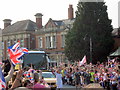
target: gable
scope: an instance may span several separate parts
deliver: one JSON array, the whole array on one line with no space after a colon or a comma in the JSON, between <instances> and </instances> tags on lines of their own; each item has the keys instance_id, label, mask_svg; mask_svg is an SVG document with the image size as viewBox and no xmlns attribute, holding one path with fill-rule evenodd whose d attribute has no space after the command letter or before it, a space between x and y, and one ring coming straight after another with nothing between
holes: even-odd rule
<instances>
[{"instance_id":1,"label":"gable","mask_svg":"<svg viewBox=\"0 0 120 90\"><path fill-rule=\"evenodd\" d=\"M46 25L45 24L45 28L49 28L56 27L56 26L52 19L50 18Z\"/></svg>"}]
</instances>

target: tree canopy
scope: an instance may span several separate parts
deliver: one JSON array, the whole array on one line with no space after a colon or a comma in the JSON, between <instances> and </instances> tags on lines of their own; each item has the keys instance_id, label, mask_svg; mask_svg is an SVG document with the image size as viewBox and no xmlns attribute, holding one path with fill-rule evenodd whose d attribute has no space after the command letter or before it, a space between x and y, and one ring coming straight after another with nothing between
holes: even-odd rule
<instances>
[{"instance_id":1,"label":"tree canopy","mask_svg":"<svg viewBox=\"0 0 120 90\"><path fill-rule=\"evenodd\" d=\"M77 61L82 59L85 54L87 57L87 62L90 62L90 59L91 59L93 63L96 63L96 61L104 61L111 51L113 47L114 41L112 37L112 32L113 28L111 24L111 20L108 18L107 7L104 2L79 2L77 6L76 16L75 21L71 30L69 30L66 36L65 45L66 43L65 49L65 53L69 60L75 61L75 60ZM90 52L90 47L92 51ZM91 55L92 57L90 58L90 53Z\"/></svg>"}]
</instances>

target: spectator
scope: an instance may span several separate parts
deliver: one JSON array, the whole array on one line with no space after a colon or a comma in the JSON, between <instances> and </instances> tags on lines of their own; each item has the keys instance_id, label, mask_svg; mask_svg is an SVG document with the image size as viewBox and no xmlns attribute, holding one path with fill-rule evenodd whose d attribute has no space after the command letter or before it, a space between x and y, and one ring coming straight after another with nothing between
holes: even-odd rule
<instances>
[{"instance_id":1,"label":"spectator","mask_svg":"<svg viewBox=\"0 0 120 90\"><path fill-rule=\"evenodd\" d=\"M75 82L76 88L79 88L81 83L79 82L81 81L80 77L80 73L78 68L77 67L75 74Z\"/></svg>"},{"instance_id":2,"label":"spectator","mask_svg":"<svg viewBox=\"0 0 120 90\"><path fill-rule=\"evenodd\" d=\"M54 71L54 73L56 77L57 81L56 80L57 89L59 89L63 88L62 76L61 71L59 68L55 73Z\"/></svg>"}]
</instances>

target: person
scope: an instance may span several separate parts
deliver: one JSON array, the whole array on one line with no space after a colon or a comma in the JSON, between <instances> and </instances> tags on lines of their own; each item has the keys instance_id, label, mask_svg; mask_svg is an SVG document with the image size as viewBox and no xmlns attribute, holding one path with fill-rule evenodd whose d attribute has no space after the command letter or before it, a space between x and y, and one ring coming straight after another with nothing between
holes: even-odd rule
<instances>
[{"instance_id":1,"label":"person","mask_svg":"<svg viewBox=\"0 0 120 90\"><path fill-rule=\"evenodd\" d=\"M14 89L20 86L21 86L21 79L23 72L22 68L21 70L18 71L15 79L14 82L13 82L11 87L10 90Z\"/></svg>"},{"instance_id":2,"label":"person","mask_svg":"<svg viewBox=\"0 0 120 90\"><path fill-rule=\"evenodd\" d=\"M38 73L34 73L34 84L32 88L35 90L42 89L46 88L45 85L41 85L39 81L40 81L39 78L39 74Z\"/></svg>"},{"instance_id":3,"label":"person","mask_svg":"<svg viewBox=\"0 0 120 90\"><path fill-rule=\"evenodd\" d=\"M23 82L23 86L22 87L18 87L13 90L32 90L32 88L33 84L29 81L31 80L26 80Z\"/></svg>"},{"instance_id":4,"label":"person","mask_svg":"<svg viewBox=\"0 0 120 90\"><path fill-rule=\"evenodd\" d=\"M3 72L4 76L7 76L9 71L10 71L11 65L11 61L8 59L3 61L4 67L4 74Z\"/></svg>"},{"instance_id":5,"label":"person","mask_svg":"<svg viewBox=\"0 0 120 90\"><path fill-rule=\"evenodd\" d=\"M81 86L79 85L81 84L80 81L81 81L80 77L80 73L78 68L77 67L75 74L75 81L76 89Z\"/></svg>"},{"instance_id":6,"label":"person","mask_svg":"<svg viewBox=\"0 0 120 90\"><path fill-rule=\"evenodd\" d=\"M9 72L8 73L5 77L5 79L6 83L8 83L12 77L14 72L14 69L11 61L9 61L11 66L9 67L11 67Z\"/></svg>"},{"instance_id":7,"label":"person","mask_svg":"<svg viewBox=\"0 0 120 90\"><path fill-rule=\"evenodd\" d=\"M118 90L120 90L120 82L119 80L117 87Z\"/></svg>"},{"instance_id":8,"label":"person","mask_svg":"<svg viewBox=\"0 0 120 90\"><path fill-rule=\"evenodd\" d=\"M117 90L117 78L114 71L112 74L111 81L112 86L111 84L111 86L112 90Z\"/></svg>"},{"instance_id":9,"label":"person","mask_svg":"<svg viewBox=\"0 0 120 90\"><path fill-rule=\"evenodd\" d=\"M84 76L85 80L85 85L86 85L90 84L90 80L91 76L88 69L87 71L86 69L86 72Z\"/></svg>"},{"instance_id":10,"label":"person","mask_svg":"<svg viewBox=\"0 0 120 90\"><path fill-rule=\"evenodd\" d=\"M60 90L62 88L63 88L62 76L61 71L59 68L56 72L53 73L55 74L57 81L56 80L57 89Z\"/></svg>"},{"instance_id":11,"label":"person","mask_svg":"<svg viewBox=\"0 0 120 90\"><path fill-rule=\"evenodd\" d=\"M90 79L90 83L94 83L94 78L95 80L94 75L95 73L93 69L92 68L90 72L91 78Z\"/></svg>"}]
</instances>

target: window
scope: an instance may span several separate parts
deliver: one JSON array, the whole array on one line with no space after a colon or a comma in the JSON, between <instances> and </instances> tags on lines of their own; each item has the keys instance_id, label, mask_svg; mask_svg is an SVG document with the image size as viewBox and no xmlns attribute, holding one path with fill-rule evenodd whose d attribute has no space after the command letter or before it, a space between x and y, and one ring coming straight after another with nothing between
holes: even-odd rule
<instances>
[{"instance_id":1,"label":"window","mask_svg":"<svg viewBox=\"0 0 120 90\"><path fill-rule=\"evenodd\" d=\"M22 39L21 38L20 43L21 47L24 47L24 40Z\"/></svg>"},{"instance_id":2,"label":"window","mask_svg":"<svg viewBox=\"0 0 120 90\"><path fill-rule=\"evenodd\" d=\"M46 37L46 48L48 48L48 37Z\"/></svg>"},{"instance_id":3,"label":"window","mask_svg":"<svg viewBox=\"0 0 120 90\"><path fill-rule=\"evenodd\" d=\"M14 44L18 42L16 41L18 40L14 39Z\"/></svg>"},{"instance_id":4,"label":"window","mask_svg":"<svg viewBox=\"0 0 120 90\"><path fill-rule=\"evenodd\" d=\"M56 48L56 36L53 36L53 48Z\"/></svg>"},{"instance_id":5,"label":"window","mask_svg":"<svg viewBox=\"0 0 120 90\"><path fill-rule=\"evenodd\" d=\"M51 48L52 44L50 35L49 37L48 35L48 41L49 45L48 43L48 48Z\"/></svg>"},{"instance_id":6,"label":"window","mask_svg":"<svg viewBox=\"0 0 120 90\"><path fill-rule=\"evenodd\" d=\"M61 35L61 40L62 38L61 43L61 44L62 49L65 45L65 35Z\"/></svg>"},{"instance_id":7,"label":"window","mask_svg":"<svg viewBox=\"0 0 120 90\"><path fill-rule=\"evenodd\" d=\"M10 41L8 40L7 45L9 48L10 44Z\"/></svg>"},{"instance_id":8,"label":"window","mask_svg":"<svg viewBox=\"0 0 120 90\"><path fill-rule=\"evenodd\" d=\"M4 40L2 43L2 49L4 49Z\"/></svg>"},{"instance_id":9,"label":"window","mask_svg":"<svg viewBox=\"0 0 120 90\"><path fill-rule=\"evenodd\" d=\"M42 37L39 37L39 48L42 48L43 46L42 41Z\"/></svg>"},{"instance_id":10,"label":"window","mask_svg":"<svg viewBox=\"0 0 120 90\"><path fill-rule=\"evenodd\" d=\"M56 36L47 36L46 39L46 48L56 48Z\"/></svg>"}]
</instances>

